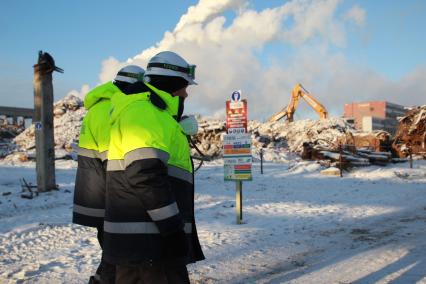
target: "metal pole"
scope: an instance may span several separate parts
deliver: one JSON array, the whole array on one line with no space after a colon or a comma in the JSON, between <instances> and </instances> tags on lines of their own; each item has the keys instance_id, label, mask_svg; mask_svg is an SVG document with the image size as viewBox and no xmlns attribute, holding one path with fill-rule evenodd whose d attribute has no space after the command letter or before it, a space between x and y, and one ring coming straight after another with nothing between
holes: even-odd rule
<instances>
[{"instance_id":1,"label":"metal pole","mask_svg":"<svg viewBox=\"0 0 426 284\"><path fill-rule=\"evenodd\" d=\"M261 174L263 174L263 148L261 148L260 151L260 155L261 169Z\"/></svg>"},{"instance_id":2,"label":"metal pole","mask_svg":"<svg viewBox=\"0 0 426 284\"><path fill-rule=\"evenodd\" d=\"M339 144L339 163L340 177L343 177L342 159L342 146L343 145Z\"/></svg>"},{"instance_id":3,"label":"metal pole","mask_svg":"<svg viewBox=\"0 0 426 284\"><path fill-rule=\"evenodd\" d=\"M242 224L242 202L242 181L236 181L236 217L237 215L236 223L238 224Z\"/></svg>"},{"instance_id":4,"label":"metal pole","mask_svg":"<svg viewBox=\"0 0 426 284\"><path fill-rule=\"evenodd\" d=\"M55 67L53 58L47 53L43 53L40 50L39 54L38 63L34 67L34 80L33 84L34 88L34 103L35 107L34 114L34 118L36 142L36 161L37 183L37 188L39 192L43 192L56 189L55 172L55 162L53 122L53 95L52 72L62 70L62 69Z\"/></svg>"}]
</instances>

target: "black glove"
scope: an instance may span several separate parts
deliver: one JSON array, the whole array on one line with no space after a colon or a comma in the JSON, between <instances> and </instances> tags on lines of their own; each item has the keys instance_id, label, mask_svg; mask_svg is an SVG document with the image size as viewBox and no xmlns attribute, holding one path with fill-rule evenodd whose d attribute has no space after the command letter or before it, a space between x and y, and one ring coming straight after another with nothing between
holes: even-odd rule
<instances>
[{"instance_id":1,"label":"black glove","mask_svg":"<svg viewBox=\"0 0 426 284\"><path fill-rule=\"evenodd\" d=\"M182 230L179 231L163 237L164 255L167 258L182 258L187 256L188 254L189 247L188 245L188 241L185 232Z\"/></svg>"}]
</instances>

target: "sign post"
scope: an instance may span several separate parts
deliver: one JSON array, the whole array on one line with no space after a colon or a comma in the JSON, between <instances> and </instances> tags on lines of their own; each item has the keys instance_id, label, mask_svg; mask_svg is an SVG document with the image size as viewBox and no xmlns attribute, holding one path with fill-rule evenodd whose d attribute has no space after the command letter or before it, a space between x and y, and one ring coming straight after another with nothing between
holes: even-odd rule
<instances>
[{"instance_id":1,"label":"sign post","mask_svg":"<svg viewBox=\"0 0 426 284\"><path fill-rule=\"evenodd\" d=\"M243 223L242 206L242 181L240 180L238 181L236 181L236 222L237 224L241 224Z\"/></svg>"},{"instance_id":2,"label":"sign post","mask_svg":"<svg viewBox=\"0 0 426 284\"><path fill-rule=\"evenodd\" d=\"M252 180L252 167L251 144L251 135L247 133L247 100L241 100L241 91L236 91L232 93L231 100L226 101L226 125L227 133L224 137L223 145L224 167L224 177L225 181L236 181L236 217L237 224L242 224L242 180Z\"/></svg>"}]
</instances>

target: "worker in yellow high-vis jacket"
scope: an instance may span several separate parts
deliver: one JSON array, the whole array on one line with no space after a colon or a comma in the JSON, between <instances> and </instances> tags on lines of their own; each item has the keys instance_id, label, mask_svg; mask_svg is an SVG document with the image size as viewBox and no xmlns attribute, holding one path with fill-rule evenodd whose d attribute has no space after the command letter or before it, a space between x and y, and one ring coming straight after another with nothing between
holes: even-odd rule
<instances>
[{"instance_id":1,"label":"worker in yellow high-vis jacket","mask_svg":"<svg viewBox=\"0 0 426 284\"><path fill-rule=\"evenodd\" d=\"M103 248L103 225L105 212L106 166L107 155L110 137L110 132L109 115L111 111L111 98L113 94L122 90L139 79L142 80L144 71L141 67L134 65L130 65L121 69L117 74L113 82L108 82L97 87L90 91L86 96L84 100L84 106L88 111L83 120L80 134L78 154L78 166L75 184L73 214L73 222L77 224L97 228L99 244ZM102 258L95 275L90 278L89 283L114 283L115 275L115 266L107 262Z\"/></svg>"},{"instance_id":2,"label":"worker in yellow high-vis jacket","mask_svg":"<svg viewBox=\"0 0 426 284\"><path fill-rule=\"evenodd\" d=\"M186 264L204 259L197 235L194 214L194 183L193 168L188 141L180 122L182 116L185 99L188 95L186 89L188 85L195 84L194 77L195 66L189 64L175 52L165 51L154 56L148 63L145 74L145 83L137 82L125 91L116 93L112 99L113 110L111 114L111 138L108 155L107 178L107 195L104 228L104 251L105 259L116 265L116 283L190 283Z\"/></svg>"}]
</instances>

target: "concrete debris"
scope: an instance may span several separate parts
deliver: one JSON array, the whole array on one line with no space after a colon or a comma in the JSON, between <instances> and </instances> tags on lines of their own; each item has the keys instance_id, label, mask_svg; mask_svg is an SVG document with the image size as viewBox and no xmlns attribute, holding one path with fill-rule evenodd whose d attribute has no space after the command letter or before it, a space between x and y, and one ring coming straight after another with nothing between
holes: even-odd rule
<instances>
[{"instance_id":1,"label":"concrete debris","mask_svg":"<svg viewBox=\"0 0 426 284\"><path fill-rule=\"evenodd\" d=\"M82 120L86 112L81 99L73 95L69 95L54 104L54 129L55 151L55 159L76 159L76 152L75 145L79 138L79 134ZM20 134L14 138L12 142L8 146L9 155L5 157L5 161L15 162L35 159L35 128L33 124Z\"/></svg>"},{"instance_id":2,"label":"concrete debris","mask_svg":"<svg viewBox=\"0 0 426 284\"><path fill-rule=\"evenodd\" d=\"M390 162L397 162L391 155L389 151L390 139L389 133L380 131L367 134L358 132L343 119L337 118L316 120L302 120L291 122L273 122L263 123L256 121L249 121L248 130L252 137L252 155L254 161L259 161L262 149L264 161L286 162L303 159L317 161L320 166L327 167L339 167L341 162L343 168L349 168L355 166L364 166L372 164L384 165ZM55 155L56 159L77 159L76 146L78 142L81 123L86 111L80 98L70 95L54 104L54 114ZM198 117L199 133L191 138L193 142L207 159L222 158L223 138L226 133L225 121L209 119ZM6 161L19 162L35 159L35 128L31 126L13 139L12 143L7 143L6 150L3 151ZM424 119L426 111L419 111L419 115L410 119L424 131ZM418 133L420 129L416 128L410 127L404 128L410 133ZM196 157L202 156L193 148L192 155Z\"/></svg>"},{"instance_id":3,"label":"concrete debris","mask_svg":"<svg viewBox=\"0 0 426 284\"><path fill-rule=\"evenodd\" d=\"M2 158L12 153L13 149L12 150L11 144L14 138L18 135L24 131L24 126L22 125L0 124L0 158Z\"/></svg>"},{"instance_id":4,"label":"concrete debris","mask_svg":"<svg viewBox=\"0 0 426 284\"><path fill-rule=\"evenodd\" d=\"M252 153L255 159L259 159L259 151L263 148L265 161L285 161L292 158L292 153L302 154L304 148L304 144L309 143L314 149L320 149L337 150L339 143L351 140L353 128L342 119L332 118L331 119L315 120L302 120L291 122L274 122L262 123L255 121L249 121L248 130L252 135ZM217 158L222 156L222 145L223 136L226 132L225 121L213 120L206 120L199 117L199 133L193 139L199 149L207 156L213 158ZM193 155L199 155L193 150Z\"/></svg>"},{"instance_id":5,"label":"concrete debris","mask_svg":"<svg viewBox=\"0 0 426 284\"><path fill-rule=\"evenodd\" d=\"M392 144L392 148L395 153L398 157L406 157L412 154L421 156L426 157L426 105L408 111L406 115L400 119L397 131L395 135L394 141Z\"/></svg>"},{"instance_id":6,"label":"concrete debris","mask_svg":"<svg viewBox=\"0 0 426 284\"><path fill-rule=\"evenodd\" d=\"M391 136L389 132L377 130L370 132L352 132L352 140L350 144L354 145L357 148L368 148L378 152L385 151L391 151Z\"/></svg>"}]
</instances>

